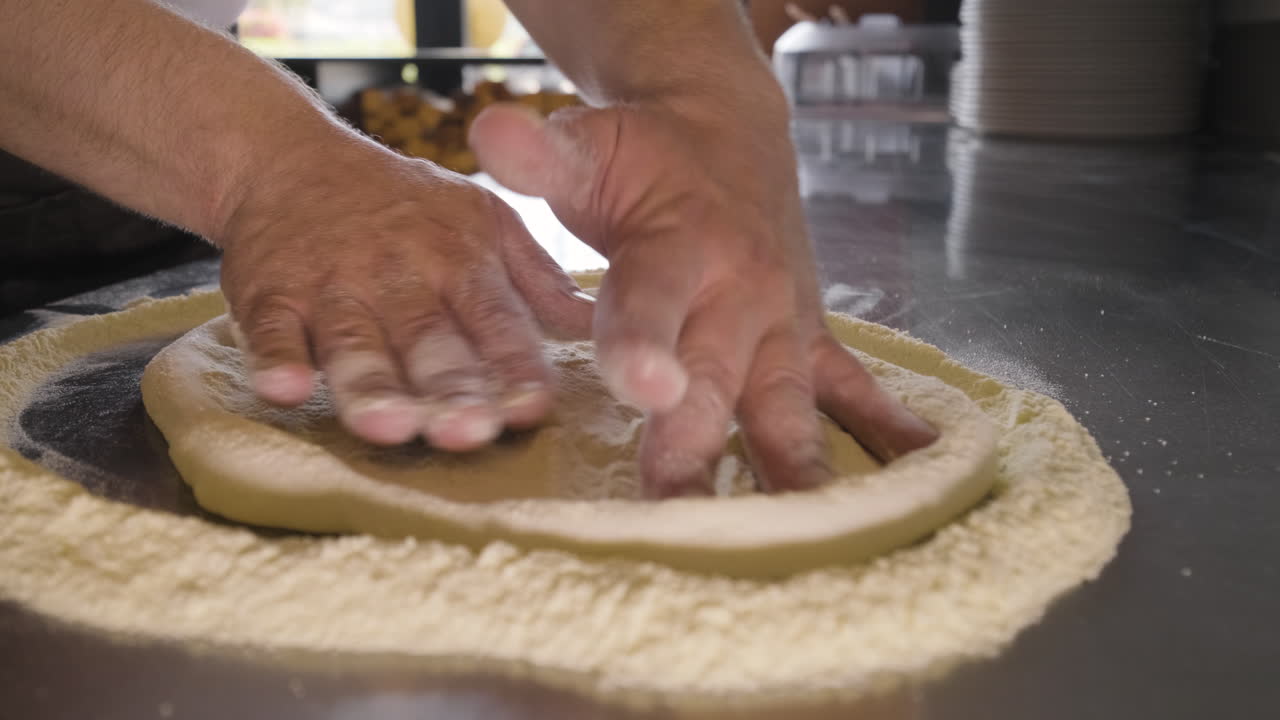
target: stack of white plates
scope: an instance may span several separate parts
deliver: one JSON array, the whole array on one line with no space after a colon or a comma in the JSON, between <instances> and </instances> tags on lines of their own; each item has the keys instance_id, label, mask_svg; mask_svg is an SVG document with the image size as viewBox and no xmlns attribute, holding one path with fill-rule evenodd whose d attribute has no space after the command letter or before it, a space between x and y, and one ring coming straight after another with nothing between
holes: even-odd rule
<instances>
[{"instance_id":1,"label":"stack of white plates","mask_svg":"<svg viewBox=\"0 0 1280 720\"><path fill-rule=\"evenodd\" d=\"M961 126L987 133L1063 137L1143 137L1176 135L1195 129L1198 120L1205 31L1200 0L965 0L961 13L962 60L954 71L950 101L953 116Z\"/></svg>"}]
</instances>

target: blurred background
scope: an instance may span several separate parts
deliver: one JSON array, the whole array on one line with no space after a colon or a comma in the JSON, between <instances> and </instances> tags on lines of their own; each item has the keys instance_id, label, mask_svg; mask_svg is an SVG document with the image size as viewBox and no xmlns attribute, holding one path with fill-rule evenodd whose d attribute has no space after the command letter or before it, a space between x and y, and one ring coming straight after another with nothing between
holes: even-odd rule
<instances>
[{"instance_id":1,"label":"blurred background","mask_svg":"<svg viewBox=\"0 0 1280 720\"><path fill-rule=\"evenodd\" d=\"M1004 82L1044 80L1026 75L1032 65L1100 55L1096 45L1115 48L1092 59L1110 69L1127 67L1149 80L1162 73L1175 75L1196 106L1195 123L1178 123L1177 132L1211 131L1275 145L1280 136L1280 101L1264 78L1266 68L1274 66L1280 34L1280 3L1275 0L1153 0L1019 3L971 0L962 12L960 0L749 0L745 3L763 49L769 52L802 12L828 26L862 23L866 16L893 16L906 34L922 26L952 27L965 41L965 53L988 65L985 86L1001 73L1020 66L1024 75ZM249 48L293 66L335 104L349 100L363 79L371 86L387 87L398 78L444 95L473 84L477 78L506 79L522 90L565 88L553 72L522 72L512 66L518 58L531 63L540 52L500 0L251 0L234 31ZM461 74L456 70L479 64L482 55L489 55L497 66ZM1039 44L1039 56L1009 43ZM1068 40L1075 40L1074 48L1043 47ZM1147 56L1149 65L1133 64L1134 53ZM1093 88L1078 87L1078 94L1087 101ZM979 71L962 63L966 79ZM1137 80L1124 87L1111 90L1131 92ZM972 83L959 89L975 94Z\"/></svg>"},{"instance_id":2,"label":"blurred background","mask_svg":"<svg viewBox=\"0 0 1280 720\"><path fill-rule=\"evenodd\" d=\"M875 205L922 183L946 186L951 178L929 170L957 153L938 130L953 127L980 137L1070 141L1205 143L1263 151L1280 149L1280 95L1269 69L1280 65L1280 0L840 0L744 0L745 11L795 109L795 136L802 151L801 178L807 197L831 192ZM206 21L223 24L246 46L289 67L354 125L389 147L469 175L480 170L466 140L468 125L486 105L501 101L519 102L546 115L578 102L573 86L550 63L500 0L247 0L237 19L224 15L229 4L220 0L186 0L190 8L207 8ZM183 233L151 223L0 152L0 266L0 310L30 307L76 290L142 273L210 250ZM602 262L550 224L546 240L582 262ZM534 218L550 218L543 205L507 196Z\"/></svg>"}]
</instances>

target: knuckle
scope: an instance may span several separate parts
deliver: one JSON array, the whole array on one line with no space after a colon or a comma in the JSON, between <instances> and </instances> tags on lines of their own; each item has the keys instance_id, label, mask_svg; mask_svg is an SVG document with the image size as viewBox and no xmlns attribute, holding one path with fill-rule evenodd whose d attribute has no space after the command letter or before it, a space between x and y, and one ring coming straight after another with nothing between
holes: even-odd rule
<instances>
[{"instance_id":1,"label":"knuckle","mask_svg":"<svg viewBox=\"0 0 1280 720\"><path fill-rule=\"evenodd\" d=\"M822 363L826 363L836 359L837 354L846 352L843 347L831 337L829 333L823 332L817 334L810 340L809 349L810 355L814 358L815 362Z\"/></svg>"},{"instance_id":2,"label":"knuckle","mask_svg":"<svg viewBox=\"0 0 1280 720\"><path fill-rule=\"evenodd\" d=\"M796 283L792 274L775 263L765 267L759 267L752 276L754 285L758 288L756 296L759 300L768 304L777 316L794 317L798 299Z\"/></svg>"},{"instance_id":3,"label":"knuckle","mask_svg":"<svg viewBox=\"0 0 1280 720\"><path fill-rule=\"evenodd\" d=\"M267 296L242 309L239 315L233 308L232 319L243 318L243 322L236 320L241 332L251 351L260 358L269 360L294 357L306 353L303 317L289 298L273 296Z\"/></svg>"},{"instance_id":4,"label":"knuckle","mask_svg":"<svg viewBox=\"0 0 1280 720\"><path fill-rule=\"evenodd\" d=\"M422 385L421 390L428 400L437 402L444 401L456 396L483 396L488 394L488 384L484 378L469 369L458 369L442 370L422 379Z\"/></svg>"},{"instance_id":5,"label":"knuckle","mask_svg":"<svg viewBox=\"0 0 1280 720\"><path fill-rule=\"evenodd\" d=\"M293 340L291 335L287 335L282 334L261 334L247 338L250 353L260 362L271 364L288 361L305 356L306 349Z\"/></svg>"},{"instance_id":6,"label":"knuckle","mask_svg":"<svg viewBox=\"0 0 1280 720\"><path fill-rule=\"evenodd\" d=\"M316 347L322 361L341 355L351 354L374 355L381 355L384 349L384 344L380 330L370 317L352 314L332 314L320 316L315 325Z\"/></svg>"},{"instance_id":7,"label":"knuckle","mask_svg":"<svg viewBox=\"0 0 1280 720\"><path fill-rule=\"evenodd\" d=\"M505 204L492 192L465 178L459 177L444 177L436 181L434 189L442 198L447 197L449 209L446 215L436 214L441 218L440 227L450 229L460 233L479 224L486 224L497 219L499 208Z\"/></svg>"},{"instance_id":8,"label":"knuckle","mask_svg":"<svg viewBox=\"0 0 1280 720\"><path fill-rule=\"evenodd\" d=\"M415 381L430 378L447 371L474 366L475 360L472 352L465 340L450 328L443 326L436 331L419 336L408 346L403 355L410 375Z\"/></svg>"},{"instance_id":9,"label":"knuckle","mask_svg":"<svg viewBox=\"0 0 1280 720\"><path fill-rule=\"evenodd\" d=\"M486 355L488 365L504 376L529 378L545 376L545 364L540 353L532 347L508 347Z\"/></svg>"},{"instance_id":10,"label":"knuckle","mask_svg":"<svg viewBox=\"0 0 1280 720\"><path fill-rule=\"evenodd\" d=\"M323 364L330 383L337 391L355 394L369 393L381 390L398 388L400 384L394 367L386 356L376 352L359 350L330 353Z\"/></svg>"},{"instance_id":11,"label":"knuckle","mask_svg":"<svg viewBox=\"0 0 1280 720\"><path fill-rule=\"evenodd\" d=\"M503 296L494 292L482 292L472 294L464 299L468 303L465 314L470 323L483 330L493 331L501 329L509 331L515 330L514 326L520 314L516 307Z\"/></svg>"},{"instance_id":12,"label":"knuckle","mask_svg":"<svg viewBox=\"0 0 1280 720\"><path fill-rule=\"evenodd\" d=\"M691 452L687 447L673 446L669 443L661 445L651 437L647 437L641 450L639 462L648 492L660 497L695 494L708 495L712 488L711 465L710 459L697 452Z\"/></svg>"},{"instance_id":13,"label":"knuckle","mask_svg":"<svg viewBox=\"0 0 1280 720\"><path fill-rule=\"evenodd\" d=\"M699 378L704 378L713 383L731 385L735 374L722 355L708 348L694 348L685 351L680 358L682 364L690 375Z\"/></svg>"},{"instance_id":14,"label":"knuckle","mask_svg":"<svg viewBox=\"0 0 1280 720\"><path fill-rule=\"evenodd\" d=\"M692 378L684 400L682 404L686 411L691 412L702 418L729 418L735 405L734 386L723 374L718 376L696 376Z\"/></svg>"},{"instance_id":15,"label":"knuckle","mask_svg":"<svg viewBox=\"0 0 1280 720\"><path fill-rule=\"evenodd\" d=\"M863 394L874 387L874 379L853 354L841 347L832 347L827 343L826 348L817 354L815 369L824 392L832 392L851 395Z\"/></svg>"},{"instance_id":16,"label":"knuckle","mask_svg":"<svg viewBox=\"0 0 1280 720\"><path fill-rule=\"evenodd\" d=\"M405 348L412 347L421 341L428 341L447 332L449 323L446 315L438 309L404 308L397 308L398 312L392 311L395 321L394 334L403 339Z\"/></svg>"},{"instance_id":17,"label":"knuckle","mask_svg":"<svg viewBox=\"0 0 1280 720\"><path fill-rule=\"evenodd\" d=\"M732 414L718 399L691 394L680 407L666 415L652 418L648 436L652 443L661 446L671 452L707 462L717 459L723 453Z\"/></svg>"},{"instance_id":18,"label":"knuckle","mask_svg":"<svg viewBox=\"0 0 1280 720\"><path fill-rule=\"evenodd\" d=\"M770 417L767 422L761 422L764 418L757 418L757 422L749 424L752 444L784 464L793 466L802 464L824 456L825 448L823 436L815 412L811 410L804 413L782 414Z\"/></svg>"},{"instance_id":19,"label":"knuckle","mask_svg":"<svg viewBox=\"0 0 1280 720\"><path fill-rule=\"evenodd\" d=\"M255 315L246 331L251 343L264 345L277 342L284 336L292 338L295 333L297 320L291 312L283 309L271 312L266 312Z\"/></svg>"},{"instance_id":20,"label":"knuckle","mask_svg":"<svg viewBox=\"0 0 1280 720\"><path fill-rule=\"evenodd\" d=\"M322 326L322 345L329 353L377 350L381 345L377 330L369 319L356 317L337 317L327 319Z\"/></svg>"},{"instance_id":21,"label":"knuckle","mask_svg":"<svg viewBox=\"0 0 1280 720\"><path fill-rule=\"evenodd\" d=\"M493 213L499 212L506 205L494 193L472 182L466 182L461 189L463 197L470 207L480 212Z\"/></svg>"},{"instance_id":22,"label":"knuckle","mask_svg":"<svg viewBox=\"0 0 1280 720\"><path fill-rule=\"evenodd\" d=\"M810 402L813 395L813 385L809 376L798 368L793 366L780 365L771 367L761 374L757 383L757 392L773 402L782 402L793 403L801 397Z\"/></svg>"},{"instance_id":23,"label":"knuckle","mask_svg":"<svg viewBox=\"0 0 1280 720\"><path fill-rule=\"evenodd\" d=\"M495 218L502 223L508 226L517 226L523 228L525 227L524 221L520 214L510 205L490 192L488 202L495 212Z\"/></svg>"},{"instance_id":24,"label":"knuckle","mask_svg":"<svg viewBox=\"0 0 1280 720\"><path fill-rule=\"evenodd\" d=\"M337 279L326 282L317 302L317 323L327 341L339 344L363 341L377 336L379 332L374 320L375 315L364 301L349 289L350 285Z\"/></svg>"},{"instance_id":25,"label":"knuckle","mask_svg":"<svg viewBox=\"0 0 1280 720\"><path fill-rule=\"evenodd\" d=\"M275 288L249 293L243 293L236 297L231 298L231 315L251 327L275 322L291 313L301 314L300 309L303 304L290 292Z\"/></svg>"},{"instance_id":26,"label":"knuckle","mask_svg":"<svg viewBox=\"0 0 1280 720\"><path fill-rule=\"evenodd\" d=\"M396 391L400 388L399 380L389 368L384 367L369 369L360 374L343 380L341 384L342 389L348 393L360 395L382 393Z\"/></svg>"}]
</instances>

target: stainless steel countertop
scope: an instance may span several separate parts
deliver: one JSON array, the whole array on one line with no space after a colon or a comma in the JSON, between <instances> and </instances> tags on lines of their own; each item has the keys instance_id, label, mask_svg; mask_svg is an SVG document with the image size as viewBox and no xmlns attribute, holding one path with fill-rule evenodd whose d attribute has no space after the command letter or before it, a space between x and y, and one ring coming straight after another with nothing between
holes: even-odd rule
<instances>
[{"instance_id":1,"label":"stainless steel countertop","mask_svg":"<svg viewBox=\"0 0 1280 720\"><path fill-rule=\"evenodd\" d=\"M1090 429L1130 488L1134 505L1133 529L1100 579L1067 595L1001 655L865 708L816 708L765 712L762 717L988 719L1264 717L1280 705L1280 319L1280 164L1272 158L1184 147L1030 143L974 138L938 127L873 125L816 113L797 123L807 207L830 306L911 332L983 371L1058 398ZM417 667L339 657L312 658L307 664L113 639L51 623L0 602L0 718L484 718L489 719L674 717L673 710L624 711L518 680L430 674ZM158 343L119 349L60 381L61 401L29 408L20 420L29 455L57 451L83 461L77 478L99 493L177 512L198 512L164 457L163 442L148 425L136 394L136 376ZM18 316L0 318L0 341L31 331L59 314L107 311L143 294L171 294L214 281L216 263L196 262ZM552 249L571 265L594 261L552 240Z\"/></svg>"}]
</instances>

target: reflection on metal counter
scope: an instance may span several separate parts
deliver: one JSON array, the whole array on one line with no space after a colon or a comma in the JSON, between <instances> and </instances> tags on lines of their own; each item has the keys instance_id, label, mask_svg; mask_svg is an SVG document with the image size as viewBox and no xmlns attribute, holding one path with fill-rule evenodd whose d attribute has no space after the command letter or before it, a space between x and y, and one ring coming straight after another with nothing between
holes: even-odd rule
<instances>
[{"instance_id":1,"label":"reflection on metal counter","mask_svg":"<svg viewBox=\"0 0 1280 720\"><path fill-rule=\"evenodd\" d=\"M1165 239L1182 225L1191 191L1195 152L1185 145L1128 146L1105 144L1028 144L976 135L963 130L951 130L946 161L954 187L947 236L948 275L962 280L974 249L997 247L1006 252L1018 252L1021 244L1034 244L1049 258L1070 258L1075 262L1100 262L1140 266L1170 251ZM1124 188L1125 203L1116 204L1116 188Z\"/></svg>"},{"instance_id":2,"label":"reflection on metal counter","mask_svg":"<svg viewBox=\"0 0 1280 720\"><path fill-rule=\"evenodd\" d=\"M945 153L945 135L937 131L942 126L910 124L817 109L798 108L793 125L793 133L798 150L804 159L799 165L800 190L803 197L830 195L851 197L864 204L884 204L891 196L919 192L921 185L932 185L934 191L946 191L946 179L927 169L941 164Z\"/></svg>"}]
</instances>

